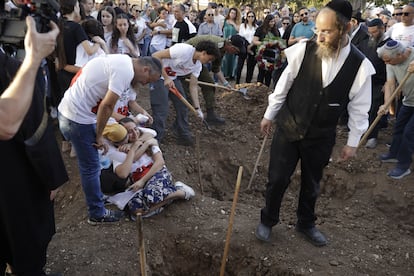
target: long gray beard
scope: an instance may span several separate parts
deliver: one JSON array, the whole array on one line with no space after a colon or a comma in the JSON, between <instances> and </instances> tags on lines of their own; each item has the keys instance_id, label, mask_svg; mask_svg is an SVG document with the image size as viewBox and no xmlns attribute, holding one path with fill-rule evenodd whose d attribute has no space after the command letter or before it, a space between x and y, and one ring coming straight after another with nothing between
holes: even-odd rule
<instances>
[{"instance_id":1,"label":"long gray beard","mask_svg":"<svg viewBox=\"0 0 414 276\"><path fill-rule=\"evenodd\" d=\"M335 58L337 53L337 49L335 49L331 47L325 47L319 46L316 51L316 55L321 59Z\"/></svg>"}]
</instances>

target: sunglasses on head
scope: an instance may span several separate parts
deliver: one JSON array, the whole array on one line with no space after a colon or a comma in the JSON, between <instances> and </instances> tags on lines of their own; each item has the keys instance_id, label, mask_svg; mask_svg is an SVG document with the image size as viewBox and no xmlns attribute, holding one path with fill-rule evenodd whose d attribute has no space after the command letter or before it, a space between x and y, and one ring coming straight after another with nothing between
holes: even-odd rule
<instances>
[{"instance_id":1,"label":"sunglasses on head","mask_svg":"<svg viewBox=\"0 0 414 276\"><path fill-rule=\"evenodd\" d=\"M306 16L309 14L306 12L302 14L300 14L301 17Z\"/></svg>"}]
</instances>

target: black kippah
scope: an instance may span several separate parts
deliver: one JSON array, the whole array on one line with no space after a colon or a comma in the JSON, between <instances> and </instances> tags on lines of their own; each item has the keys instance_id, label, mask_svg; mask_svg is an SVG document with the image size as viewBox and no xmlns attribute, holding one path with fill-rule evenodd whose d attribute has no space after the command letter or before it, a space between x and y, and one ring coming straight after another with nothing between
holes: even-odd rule
<instances>
[{"instance_id":1,"label":"black kippah","mask_svg":"<svg viewBox=\"0 0 414 276\"><path fill-rule=\"evenodd\" d=\"M346 19L351 20L352 16L353 9L351 3L345 0L332 0L325 6L328 7L344 16Z\"/></svg>"},{"instance_id":2,"label":"black kippah","mask_svg":"<svg viewBox=\"0 0 414 276\"><path fill-rule=\"evenodd\" d=\"M376 26L381 27L384 25L382 20L378 18L376 18L367 22L367 27L372 27Z\"/></svg>"}]
</instances>

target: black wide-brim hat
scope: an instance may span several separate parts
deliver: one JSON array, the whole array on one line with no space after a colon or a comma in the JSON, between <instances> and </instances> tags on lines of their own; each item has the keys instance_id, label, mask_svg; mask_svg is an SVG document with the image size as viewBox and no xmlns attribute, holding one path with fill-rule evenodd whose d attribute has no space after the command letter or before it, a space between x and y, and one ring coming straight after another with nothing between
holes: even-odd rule
<instances>
[{"instance_id":1,"label":"black wide-brim hat","mask_svg":"<svg viewBox=\"0 0 414 276\"><path fill-rule=\"evenodd\" d=\"M331 0L326 6L340 14L344 16L346 19L351 20L353 12L353 10L352 6L350 2L345 0Z\"/></svg>"}]
</instances>

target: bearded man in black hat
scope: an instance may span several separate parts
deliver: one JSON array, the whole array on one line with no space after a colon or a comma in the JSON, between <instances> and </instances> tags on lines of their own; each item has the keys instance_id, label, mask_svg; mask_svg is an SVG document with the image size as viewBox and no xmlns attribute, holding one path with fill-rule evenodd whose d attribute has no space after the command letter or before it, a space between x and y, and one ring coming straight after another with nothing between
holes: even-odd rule
<instances>
[{"instance_id":1,"label":"bearded man in black hat","mask_svg":"<svg viewBox=\"0 0 414 276\"><path fill-rule=\"evenodd\" d=\"M384 102L384 85L386 81L386 66L383 60L377 56L377 49L383 46L388 41L391 39L385 33L385 27L381 19L377 18L367 22L368 32L370 36L367 43L360 49L371 62L376 70L376 74L372 76L372 102L369 114L369 121L370 125L375 120L379 108ZM387 117L385 114L380 123L375 126L369 135L365 148L375 148L377 145L377 140L380 128L387 125Z\"/></svg>"},{"instance_id":2,"label":"bearded man in black hat","mask_svg":"<svg viewBox=\"0 0 414 276\"><path fill-rule=\"evenodd\" d=\"M266 242L270 241L272 227L278 223L282 199L299 160L301 165L301 185L298 203L296 230L315 246L323 246L327 244L327 239L315 226L315 207L319 192L324 167L328 164L335 142L337 121L341 113L347 108L349 115L348 126L350 130L348 140L339 155L339 161L346 160L354 156L360 139L368 126L368 113L371 102L371 76L376 72L371 64L350 42L349 36L352 7L347 0L334 0L321 10L316 19L315 26L316 41L309 41L296 44L284 50L288 60L288 65L282 74L273 92L269 97L269 103L260 126L263 134L270 135L273 120L277 121L271 148L267 187L265 199L265 206L261 211L261 219L255 233L258 239Z\"/></svg>"},{"instance_id":3,"label":"bearded man in black hat","mask_svg":"<svg viewBox=\"0 0 414 276\"><path fill-rule=\"evenodd\" d=\"M364 19L362 19L360 11L356 11L352 13L351 24L351 32L350 30L351 43L355 45L359 50L367 44L369 39L369 36L366 24Z\"/></svg>"}]
</instances>

